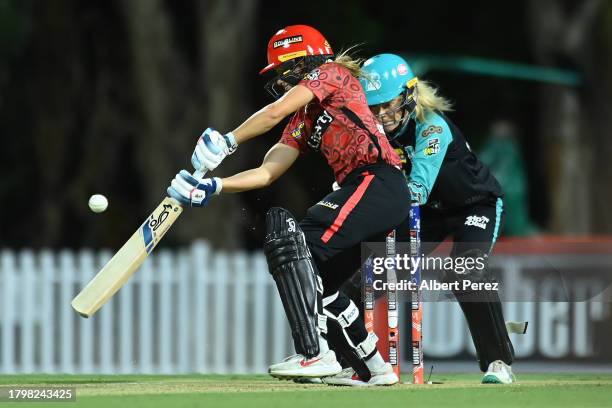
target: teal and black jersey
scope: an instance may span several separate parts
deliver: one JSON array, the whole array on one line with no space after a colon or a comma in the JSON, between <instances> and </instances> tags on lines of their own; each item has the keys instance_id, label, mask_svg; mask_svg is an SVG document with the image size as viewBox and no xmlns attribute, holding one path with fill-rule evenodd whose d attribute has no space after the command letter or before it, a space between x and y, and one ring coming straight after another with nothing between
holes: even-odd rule
<instances>
[{"instance_id":1,"label":"teal and black jersey","mask_svg":"<svg viewBox=\"0 0 612 408\"><path fill-rule=\"evenodd\" d=\"M422 205L438 209L453 209L486 202L494 202L503 195L500 185L485 165L479 161L460 131L446 116L438 112L431 112L423 123L411 119L402 134L392 141L392 145L400 155L407 175L412 196Z\"/></svg>"}]
</instances>

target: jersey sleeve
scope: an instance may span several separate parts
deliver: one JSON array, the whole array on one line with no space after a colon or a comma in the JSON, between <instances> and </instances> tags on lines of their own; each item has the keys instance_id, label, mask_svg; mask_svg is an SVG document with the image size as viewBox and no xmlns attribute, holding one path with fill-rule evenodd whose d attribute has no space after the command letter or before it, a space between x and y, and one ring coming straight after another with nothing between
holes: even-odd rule
<instances>
[{"instance_id":1,"label":"jersey sleeve","mask_svg":"<svg viewBox=\"0 0 612 408\"><path fill-rule=\"evenodd\" d=\"M306 129L304 119L298 112L296 112L284 129L281 137L278 143L281 143L297 149L302 153L306 152L307 148L305 140L306 138Z\"/></svg>"},{"instance_id":2,"label":"jersey sleeve","mask_svg":"<svg viewBox=\"0 0 612 408\"><path fill-rule=\"evenodd\" d=\"M326 63L310 72L299 84L308 88L315 96L319 102L321 102L342 88L343 84L348 81L347 75L351 74L346 70L334 63Z\"/></svg>"},{"instance_id":3,"label":"jersey sleeve","mask_svg":"<svg viewBox=\"0 0 612 408\"><path fill-rule=\"evenodd\" d=\"M447 149L453 139L451 131L448 125L443 118L435 114L431 114L426 122L416 126L416 138L415 149L412 160L412 167L409 178L408 186L414 201L418 201L420 205L425 205L432 190L445 157Z\"/></svg>"}]
</instances>

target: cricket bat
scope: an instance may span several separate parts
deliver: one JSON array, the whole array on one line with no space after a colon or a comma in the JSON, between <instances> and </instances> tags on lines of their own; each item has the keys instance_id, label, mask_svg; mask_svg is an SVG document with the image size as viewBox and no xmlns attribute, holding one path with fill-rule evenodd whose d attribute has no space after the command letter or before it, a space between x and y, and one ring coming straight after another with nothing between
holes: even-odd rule
<instances>
[{"instance_id":1,"label":"cricket bat","mask_svg":"<svg viewBox=\"0 0 612 408\"><path fill-rule=\"evenodd\" d=\"M130 238L87 285L80 292L71 302L72 308L80 315L86 318L90 317L98 311L127 281L141 265L181 214L183 209L179 202L172 198L166 197L149 216ZM194 177L201 178L205 173L197 171L193 173Z\"/></svg>"}]
</instances>

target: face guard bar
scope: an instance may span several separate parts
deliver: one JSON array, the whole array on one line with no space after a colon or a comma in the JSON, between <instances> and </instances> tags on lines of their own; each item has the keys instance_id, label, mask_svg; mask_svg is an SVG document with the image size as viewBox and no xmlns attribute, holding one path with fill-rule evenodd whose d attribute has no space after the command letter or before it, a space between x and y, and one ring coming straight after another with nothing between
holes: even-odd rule
<instances>
[{"instance_id":1,"label":"face guard bar","mask_svg":"<svg viewBox=\"0 0 612 408\"><path fill-rule=\"evenodd\" d=\"M382 123L382 116L386 116L390 117L395 115L399 110L404 110L404 113L399 121L399 126L394 131L387 134L388 140L394 140L401 134L402 134L407 125L410 118L413 118L416 112L418 94L417 87L418 80L416 77L407 82L406 89L403 94L405 99L403 101L397 108L389 109L383 114L374 115L377 117L378 121Z\"/></svg>"},{"instance_id":2,"label":"face guard bar","mask_svg":"<svg viewBox=\"0 0 612 408\"><path fill-rule=\"evenodd\" d=\"M293 59L285 62L275 69L276 76L267 82L264 88L277 100L287 91L298 84L309 73L313 70L326 62L334 56L332 55L321 55L319 56L308 56Z\"/></svg>"}]
</instances>

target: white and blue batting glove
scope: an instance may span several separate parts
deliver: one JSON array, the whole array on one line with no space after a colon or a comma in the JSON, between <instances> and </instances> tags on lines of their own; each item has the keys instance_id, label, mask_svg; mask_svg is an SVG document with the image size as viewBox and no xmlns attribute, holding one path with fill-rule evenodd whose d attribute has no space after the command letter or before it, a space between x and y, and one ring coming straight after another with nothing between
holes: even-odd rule
<instances>
[{"instance_id":1,"label":"white and blue batting glove","mask_svg":"<svg viewBox=\"0 0 612 408\"><path fill-rule=\"evenodd\" d=\"M206 205L212 196L219 194L222 188L222 184L221 179L217 178L198 179L194 177L185 170L181 170L172 181L170 187L166 190L170 196L185 206L201 207Z\"/></svg>"},{"instance_id":2,"label":"white and blue batting glove","mask_svg":"<svg viewBox=\"0 0 612 408\"><path fill-rule=\"evenodd\" d=\"M211 128L207 128L202 134L197 143L191 158L191 162L195 170L204 171L212 171L220 164L225 157L233 153L237 148L237 144L234 136L231 132L224 135Z\"/></svg>"}]
</instances>

